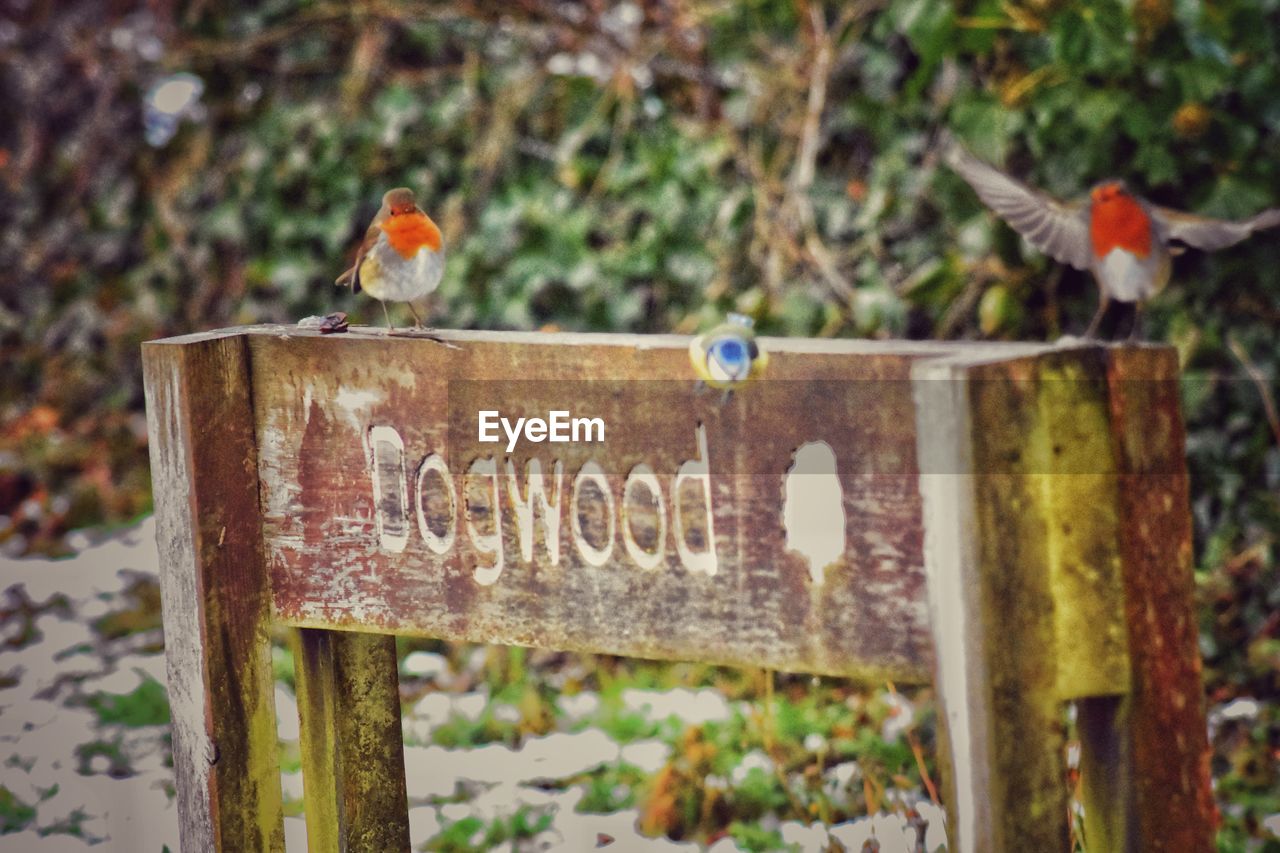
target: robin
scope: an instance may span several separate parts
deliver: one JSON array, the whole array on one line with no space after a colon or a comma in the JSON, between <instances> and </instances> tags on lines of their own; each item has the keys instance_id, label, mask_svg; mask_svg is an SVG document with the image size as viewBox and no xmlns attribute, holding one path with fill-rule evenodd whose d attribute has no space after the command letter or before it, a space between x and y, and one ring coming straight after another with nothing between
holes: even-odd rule
<instances>
[{"instance_id":1,"label":"robin","mask_svg":"<svg viewBox=\"0 0 1280 853\"><path fill-rule=\"evenodd\" d=\"M388 300L408 303L417 328L421 328L421 322L411 302L432 293L439 286L444 270L445 250L440 229L417 205L413 192L406 188L396 188L385 193L380 209L367 230L353 266L336 279L335 285L350 285L354 292L364 291L381 301L388 327L392 327L386 305Z\"/></svg>"},{"instance_id":2,"label":"robin","mask_svg":"<svg viewBox=\"0 0 1280 853\"><path fill-rule=\"evenodd\" d=\"M1280 225L1280 208L1272 208L1240 221L1217 220L1158 206L1130 193L1123 181L1110 179L1094 186L1087 199L1071 203L1062 202L1029 187L980 160L958 144L947 141L946 161L977 193L980 199L1039 250L1077 269L1090 271L1098 282L1101 294L1099 307L1084 335L1092 338L1112 299L1136 305L1131 338L1137 337L1142 303L1161 291L1169 281L1172 257L1186 250L1175 242L1208 252L1229 247L1259 231Z\"/></svg>"}]
</instances>

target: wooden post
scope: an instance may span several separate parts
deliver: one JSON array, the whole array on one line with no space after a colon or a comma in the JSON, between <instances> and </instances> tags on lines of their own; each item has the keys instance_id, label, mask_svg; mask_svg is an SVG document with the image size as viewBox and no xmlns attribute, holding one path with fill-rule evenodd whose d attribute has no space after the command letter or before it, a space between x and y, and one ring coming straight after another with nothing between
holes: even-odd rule
<instances>
[{"instance_id":1,"label":"wooden post","mask_svg":"<svg viewBox=\"0 0 1280 853\"><path fill-rule=\"evenodd\" d=\"M410 844L395 641L393 636L297 628L293 642L299 714L308 846L311 853L369 850L408 850Z\"/></svg>"},{"instance_id":2,"label":"wooden post","mask_svg":"<svg viewBox=\"0 0 1280 853\"><path fill-rule=\"evenodd\" d=\"M1120 477L1121 542L1132 691L1112 734L1127 744L1131 770L1125 795L1134 805L1131 849L1145 851L1213 851L1215 811L1212 795L1198 636L1193 603L1192 544L1184 429L1180 411L1177 358L1172 348L1112 348L1108 365L1113 434Z\"/></svg>"},{"instance_id":3,"label":"wooden post","mask_svg":"<svg viewBox=\"0 0 1280 853\"><path fill-rule=\"evenodd\" d=\"M181 843L187 851L282 850L283 846L281 795L269 636L270 592L263 557L258 495L257 460L247 347L244 336L213 333L144 344L143 359L160 559L162 600Z\"/></svg>"},{"instance_id":4,"label":"wooden post","mask_svg":"<svg viewBox=\"0 0 1280 853\"><path fill-rule=\"evenodd\" d=\"M1123 695L1129 687L1115 474L1109 434L1104 351L1085 347L1011 359L963 356L919 364L915 369L921 480L925 517L925 552L941 699L950 752L947 783L952 839L959 851L1067 848L1069 792L1065 772L1065 700ZM1123 805L1105 801L1103 785L1085 785L1089 818L1110 826L1123 820Z\"/></svg>"},{"instance_id":5,"label":"wooden post","mask_svg":"<svg viewBox=\"0 0 1280 853\"><path fill-rule=\"evenodd\" d=\"M1033 362L984 364L960 357L918 364L915 369L919 458L925 525L925 560L935 644L937 684L950 754L945 760L949 834L952 849L962 851L1065 850L1068 842L1063 720L1056 693L1057 661L1047 651L1056 647L1044 517L1033 510L1040 497L1027 444L1038 428Z\"/></svg>"}]
</instances>

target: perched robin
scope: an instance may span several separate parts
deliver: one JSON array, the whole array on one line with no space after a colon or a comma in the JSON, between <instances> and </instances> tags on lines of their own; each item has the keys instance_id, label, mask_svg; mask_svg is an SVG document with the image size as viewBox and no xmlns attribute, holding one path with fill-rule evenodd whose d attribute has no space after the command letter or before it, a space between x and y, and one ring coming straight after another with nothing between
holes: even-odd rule
<instances>
[{"instance_id":1,"label":"perched robin","mask_svg":"<svg viewBox=\"0 0 1280 853\"><path fill-rule=\"evenodd\" d=\"M729 314L726 322L690 341L689 352L691 363L702 384L726 391L726 396L749 379L759 375L767 365L768 358L756 342L751 318L738 314Z\"/></svg>"},{"instance_id":2,"label":"perched robin","mask_svg":"<svg viewBox=\"0 0 1280 853\"><path fill-rule=\"evenodd\" d=\"M428 215L417 206L413 192L406 188L395 188L384 194L382 205L369 227L352 267L337 278L335 285L350 285L356 293L362 290L381 301L389 329L392 324L385 303L390 300L410 303L431 293L439 286L444 270L445 250L440 230ZM422 326L413 306L408 304L417 328Z\"/></svg>"},{"instance_id":3,"label":"perched robin","mask_svg":"<svg viewBox=\"0 0 1280 853\"><path fill-rule=\"evenodd\" d=\"M1172 256L1185 250L1175 242L1208 252L1232 246L1258 231L1280 225L1280 208L1272 208L1240 221L1217 220L1158 206L1131 194L1122 181L1110 179L1094 186L1087 199L1072 203L1062 202L1031 188L976 158L961 146L948 139L946 157L950 166L975 189L980 199L1039 250L1077 269L1090 271L1098 281L1101 293L1099 306L1084 336L1092 338L1112 299L1136 305L1131 337L1137 337L1143 302L1163 290L1170 277Z\"/></svg>"}]
</instances>

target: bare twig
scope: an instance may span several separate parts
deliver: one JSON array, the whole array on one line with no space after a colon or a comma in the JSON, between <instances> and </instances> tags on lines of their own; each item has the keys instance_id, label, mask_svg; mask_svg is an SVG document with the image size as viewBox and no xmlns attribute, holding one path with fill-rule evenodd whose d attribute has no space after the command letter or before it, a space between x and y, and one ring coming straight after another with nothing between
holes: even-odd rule
<instances>
[{"instance_id":1,"label":"bare twig","mask_svg":"<svg viewBox=\"0 0 1280 853\"><path fill-rule=\"evenodd\" d=\"M791 806L797 816L803 816L807 814L803 804L792 790L786 775L785 758L777 747L774 736L776 725L773 709L775 694L774 687L775 671L770 668L763 668L761 672L765 682L765 694L764 698L765 708L762 723L762 745L774 766L774 774L788 799Z\"/></svg>"},{"instance_id":2,"label":"bare twig","mask_svg":"<svg viewBox=\"0 0 1280 853\"><path fill-rule=\"evenodd\" d=\"M598 172L588 195L596 196L603 192L606 183L623 160L625 142L634 121L636 96L633 87L623 82L621 77L628 73L620 68L616 73L611 88L615 89L618 105L613 124L608 153Z\"/></svg>"},{"instance_id":3,"label":"bare twig","mask_svg":"<svg viewBox=\"0 0 1280 853\"><path fill-rule=\"evenodd\" d=\"M804 195L812 187L819 144L821 118L825 108L832 56L832 45L828 33L821 4L812 4L809 8L811 25L815 51L810 73L806 113L802 127L799 148L790 179L789 191L795 195L798 201L803 198L811 220L812 212Z\"/></svg>"},{"instance_id":4,"label":"bare twig","mask_svg":"<svg viewBox=\"0 0 1280 853\"><path fill-rule=\"evenodd\" d=\"M876 0L869 0L846 8L833 29L827 26L822 3L809 4L810 33L814 48L813 60L811 64L805 114L802 122L796 155L788 182L782 208L800 232L800 242L805 250L802 255L842 301L846 309L851 307L856 291L854 285L840 270L834 255L827 247L819 234L809 193L816 175L816 161L821 145L821 120L826 108L827 95L835 52L836 40L844 36L853 24L878 6Z\"/></svg>"},{"instance_id":5,"label":"bare twig","mask_svg":"<svg viewBox=\"0 0 1280 853\"><path fill-rule=\"evenodd\" d=\"M905 735L914 756L921 779L932 802L936 805L941 804L937 789L928 771L925 761L922 748L914 732L914 725L905 728ZM897 696L896 688L892 682L886 682L887 688L892 695Z\"/></svg>"},{"instance_id":6,"label":"bare twig","mask_svg":"<svg viewBox=\"0 0 1280 853\"><path fill-rule=\"evenodd\" d=\"M1233 334L1228 334L1227 343L1230 350L1240 362L1244 369L1258 389L1275 443L1280 449L1280 418L1273 395L1270 388L1268 379L1250 358L1247 352Z\"/></svg>"}]
</instances>

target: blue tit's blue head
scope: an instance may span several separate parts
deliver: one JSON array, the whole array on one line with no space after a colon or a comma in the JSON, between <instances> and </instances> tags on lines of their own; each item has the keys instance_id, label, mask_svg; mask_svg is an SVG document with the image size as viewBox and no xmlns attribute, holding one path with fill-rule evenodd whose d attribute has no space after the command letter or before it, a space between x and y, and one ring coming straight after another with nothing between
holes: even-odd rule
<instances>
[{"instance_id":1,"label":"blue tit's blue head","mask_svg":"<svg viewBox=\"0 0 1280 853\"><path fill-rule=\"evenodd\" d=\"M707 344L707 361L708 371L714 379L733 382L745 380L749 376L753 354L751 342L738 335L727 333L712 338Z\"/></svg>"}]
</instances>

